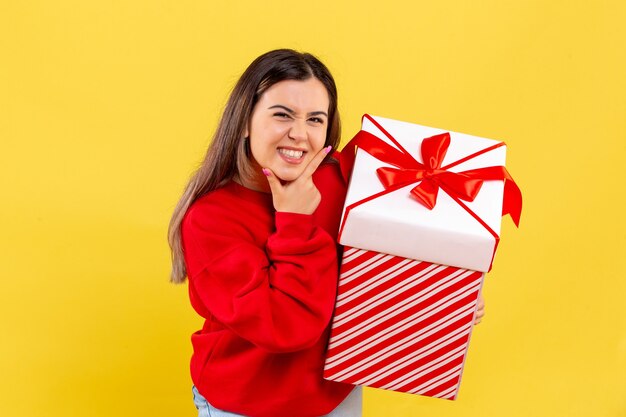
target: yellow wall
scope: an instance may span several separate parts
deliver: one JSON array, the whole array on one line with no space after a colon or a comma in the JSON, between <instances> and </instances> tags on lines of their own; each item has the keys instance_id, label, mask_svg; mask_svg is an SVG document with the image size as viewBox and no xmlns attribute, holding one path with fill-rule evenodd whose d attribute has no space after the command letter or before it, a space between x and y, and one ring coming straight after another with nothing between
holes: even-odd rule
<instances>
[{"instance_id":1,"label":"yellow wall","mask_svg":"<svg viewBox=\"0 0 626 417\"><path fill-rule=\"evenodd\" d=\"M486 283L487 317L474 333L458 402L453 402L367 389L364 416L547 416L626 416L626 281L621 267L626 247L623 173L626 154L626 3L622 1L525 0L365 2L277 2L147 1L5 1L0 2L0 415L10 417L45 416L194 416L188 372L189 335L202 324L189 306L185 287L168 284L169 253L165 238L169 216L190 173L200 161L230 87L254 56L280 46L315 52L329 65L338 82L346 142L357 130L363 112L505 140L508 145L508 166L524 192L525 206L519 231L505 218L499 255Z\"/></svg>"}]
</instances>

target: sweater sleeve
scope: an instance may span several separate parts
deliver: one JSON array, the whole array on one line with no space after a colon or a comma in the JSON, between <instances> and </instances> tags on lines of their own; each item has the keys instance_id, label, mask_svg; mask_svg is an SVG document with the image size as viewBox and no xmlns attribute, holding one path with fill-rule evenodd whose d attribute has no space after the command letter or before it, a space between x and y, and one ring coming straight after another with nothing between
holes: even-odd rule
<instances>
[{"instance_id":1,"label":"sweater sleeve","mask_svg":"<svg viewBox=\"0 0 626 417\"><path fill-rule=\"evenodd\" d=\"M275 230L265 244L256 242L242 220L228 215L222 216L208 215L204 212L191 210L183 223L183 239L190 283L203 306L219 321L241 337L262 348L274 352L287 352L300 350L314 345L329 323L334 305L338 272L336 246L333 238L320 227L314 225L313 216L291 213L275 212Z\"/></svg>"}]
</instances>

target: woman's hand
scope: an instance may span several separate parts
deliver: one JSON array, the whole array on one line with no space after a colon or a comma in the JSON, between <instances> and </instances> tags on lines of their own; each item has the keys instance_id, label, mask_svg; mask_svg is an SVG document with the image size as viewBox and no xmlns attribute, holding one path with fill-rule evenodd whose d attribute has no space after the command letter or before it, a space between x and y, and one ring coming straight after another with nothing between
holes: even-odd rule
<instances>
[{"instance_id":1,"label":"woman's hand","mask_svg":"<svg viewBox=\"0 0 626 417\"><path fill-rule=\"evenodd\" d=\"M485 312L485 302L483 297L481 293L478 299L477 309L475 317L474 325L475 325L479 324L484 316Z\"/></svg>"},{"instance_id":2,"label":"woman's hand","mask_svg":"<svg viewBox=\"0 0 626 417\"><path fill-rule=\"evenodd\" d=\"M327 146L318 152L318 153L308 164L298 178L290 182L283 185L271 170L267 168L263 168L263 172L266 176L271 190L275 210L279 212L287 212L311 215L318 206L321 200L321 195L314 183L312 179L313 174L333 147Z\"/></svg>"}]
</instances>

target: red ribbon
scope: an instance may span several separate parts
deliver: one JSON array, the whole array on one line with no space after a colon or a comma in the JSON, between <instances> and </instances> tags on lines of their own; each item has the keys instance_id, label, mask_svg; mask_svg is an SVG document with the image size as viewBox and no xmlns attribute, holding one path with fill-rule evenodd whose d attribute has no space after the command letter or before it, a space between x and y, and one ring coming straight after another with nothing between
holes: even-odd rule
<instances>
[{"instance_id":1,"label":"red ribbon","mask_svg":"<svg viewBox=\"0 0 626 417\"><path fill-rule=\"evenodd\" d=\"M377 168L377 175L384 186L385 190L349 205L344 212L342 224L339 234L341 236L349 212L355 207L413 183L420 182L411 191L411 196L430 210L435 206L439 188L445 192L494 236L498 248L499 236L476 214L462 201L474 201L484 180L504 180L504 190L502 216L509 214L515 225L519 227L522 205L521 191L504 166L493 166L454 173L448 169L506 144L501 142L442 167L442 163L450 144L450 133L443 133L423 140L421 148L423 163L417 161L379 123L366 113L363 117L371 122L395 145L397 149L369 132L361 131L346 145L340 155L340 163L343 176L347 183L353 167L357 147L383 162L394 166L397 168L385 167Z\"/></svg>"},{"instance_id":2,"label":"red ribbon","mask_svg":"<svg viewBox=\"0 0 626 417\"><path fill-rule=\"evenodd\" d=\"M443 133L423 140L421 148L422 155L425 165L414 160L413 167L405 167L395 168L385 167L377 169L377 175L386 189L397 184L403 186L419 181L418 185L411 190L411 195L429 209L433 209L435 205L439 188L443 188L449 193L465 201L473 201L481 188L483 180L471 174L463 173L456 173L440 168L450 144L450 133Z\"/></svg>"}]
</instances>

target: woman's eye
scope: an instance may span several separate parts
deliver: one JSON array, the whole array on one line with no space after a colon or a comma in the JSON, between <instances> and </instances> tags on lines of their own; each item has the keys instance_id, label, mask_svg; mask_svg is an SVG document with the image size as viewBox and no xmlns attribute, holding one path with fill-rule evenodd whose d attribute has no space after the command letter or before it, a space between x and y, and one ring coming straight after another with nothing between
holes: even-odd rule
<instances>
[{"instance_id":1,"label":"woman's eye","mask_svg":"<svg viewBox=\"0 0 626 417\"><path fill-rule=\"evenodd\" d=\"M322 124L324 123L324 119L317 117L313 117L308 120L312 121L314 123L318 124Z\"/></svg>"},{"instance_id":2,"label":"woman's eye","mask_svg":"<svg viewBox=\"0 0 626 417\"><path fill-rule=\"evenodd\" d=\"M280 118L286 119L287 118L291 118L289 117L291 116L286 113L280 112L276 112L278 113L274 113L274 116Z\"/></svg>"}]
</instances>

